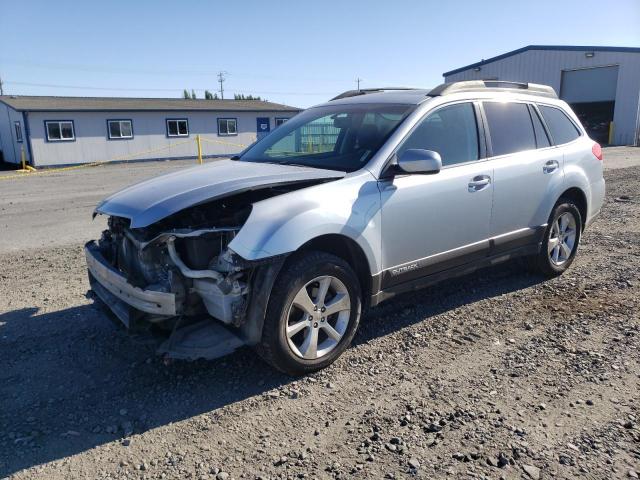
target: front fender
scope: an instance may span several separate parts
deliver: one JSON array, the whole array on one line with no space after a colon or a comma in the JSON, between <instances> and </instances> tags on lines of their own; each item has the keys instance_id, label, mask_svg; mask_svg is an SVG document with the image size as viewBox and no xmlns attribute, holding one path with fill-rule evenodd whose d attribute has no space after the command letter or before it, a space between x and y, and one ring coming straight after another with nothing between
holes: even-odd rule
<instances>
[{"instance_id":1,"label":"front fender","mask_svg":"<svg viewBox=\"0 0 640 480\"><path fill-rule=\"evenodd\" d=\"M333 234L343 235L355 241L363 250L368 260L370 271L374 273L380 271L380 194L376 179L367 170L354 173L342 179L314 186L257 202L242 229L229 245L231 249L246 260L258 260L295 251L309 241L322 235Z\"/></svg>"}]
</instances>

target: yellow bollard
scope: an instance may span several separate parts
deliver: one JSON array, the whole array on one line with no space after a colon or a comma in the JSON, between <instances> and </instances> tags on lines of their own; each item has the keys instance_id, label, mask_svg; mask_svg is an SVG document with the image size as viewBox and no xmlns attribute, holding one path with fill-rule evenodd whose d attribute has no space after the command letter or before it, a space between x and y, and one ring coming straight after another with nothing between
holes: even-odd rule
<instances>
[{"instance_id":1,"label":"yellow bollard","mask_svg":"<svg viewBox=\"0 0 640 480\"><path fill-rule=\"evenodd\" d=\"M201 139L199 133L197 136L196 134L197 152L197 160L198 164L203 164L202 153Z\"/></svg>"},{"instance_id":2,"label":"yellow bollard","mask_svg":"<svg viewBox=\"0 0 640 480\"><path fill-rule=\"evenodd\" d=\"M614 136L614 123L612 120L609 125L609 129L608 144L611 145L613 144Z\"/></svg>"}]
</instances>

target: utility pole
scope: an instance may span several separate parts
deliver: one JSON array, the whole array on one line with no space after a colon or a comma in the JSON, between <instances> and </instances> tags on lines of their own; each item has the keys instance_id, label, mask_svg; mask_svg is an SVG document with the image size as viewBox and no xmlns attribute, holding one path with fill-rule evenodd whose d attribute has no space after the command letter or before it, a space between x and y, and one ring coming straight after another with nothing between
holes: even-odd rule
<instances>
[{"instance_id":1,"label":"utility pole","mask_svg":"<svg viewBox=\"0 0 640 480\"><path fill-rule=\"evenodd\" d=\"M357 91L360 91L360 83L362 80L362 79L358 77L356 80L357 86Z\"/></svg>"},{"instance_id":2,"label":"utility pole","mask_svg":"<svg viewBox=\"0 0 640 480\"><path fill-rule=\"evenodd\" d=\"M224 71L220 71L217 76L218 77L218 81L220 85L220 91L221 99L224 99L224 94L223 83L226 79L226 74L229 72Z\"/></svg>"},{"instance_id":3,"label":"utility pole","mask_svg":"<svg viewBox=\"0 0 640 480\"><path fill-rule=\"evenodd\" d=\"M0 76L0 95L4 95L3 86L2 78Z\"/></svg>"}]
</instances>

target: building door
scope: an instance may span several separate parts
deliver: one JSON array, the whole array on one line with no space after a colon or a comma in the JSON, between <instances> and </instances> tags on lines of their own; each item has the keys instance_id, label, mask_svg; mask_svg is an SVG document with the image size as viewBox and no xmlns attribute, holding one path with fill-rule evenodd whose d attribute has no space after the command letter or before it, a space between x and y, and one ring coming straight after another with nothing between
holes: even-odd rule
<instances>
[{"instance_id":1,"label":"building door","mask_svg":"<svg viewBox=\"0 0 640 480\"><path fill-rule=\"evenodd\" d=\"M270 132L270 119L267 117L258 117L257 120L257 139L260 140Z\"/></svg>"},{"instance_id":2,"label":"building door","mask_svg":"<svg viewBox=\"0 0 640 480\"><path fill-rule=\"evenodd\" d=\"M562 99L569 103L581 121L591 138L602 144L609 144L609 132L611 121L613 123L618 75L618 66L605 66L603 67L587 68L572 70L566 70L562 72L560 95Z\"/></svg>"}]
</instances>

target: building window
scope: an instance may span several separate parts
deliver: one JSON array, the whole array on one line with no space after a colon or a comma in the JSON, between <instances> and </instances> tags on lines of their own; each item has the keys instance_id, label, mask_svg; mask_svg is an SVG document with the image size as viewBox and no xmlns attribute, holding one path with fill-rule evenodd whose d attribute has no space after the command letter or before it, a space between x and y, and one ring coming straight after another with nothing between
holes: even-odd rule
<instances>
[{"instance_id":1,"label":"building window","mask_svg":"<svg viewBox=\"0 0 640 480\"><path fill-rule=\"evenodd\" d=\"M19 121L15 121L14 124L15 129L16 141L19 143L23 142L23 138L21 125Z\"/></svg>"},{"instance_id":2,"label":"building window","mask_svg":"<svg viewBox=\"0 0 640 480\"><path fill-rule=\"evenodd\" d=\"M167 127L167 137L185 137L189 136L188 119L167 119L166 123Z\"/></svg>"},{"instance_id":3,"label":"building window","mask_svg":"<svg viewBox=\"0 0 640 480\"><path fill-rule=\"evenodd\" d=\"M108 130L108 139L133 139L132 120L107 120Z\"/></svg>"},{"instance_id":4,"label":"building window","mask_svg":"<svg viewBox=\"0 0 640 480\"><path fill-rule=\"evenodd\" d=\"M223 136L232 136L237 135L237 119L233 118L218 118L218 135Z\"/></svg>"},{"instance_id":5,"label":"building window","mask_svg":"<svg viewBox=\"0 0 640 480\"><path fill-rule=\"evenodd\" d=\"M288 121L288 118L280 118L276 117L275 120L275 125L276 129L277 127L282 125Z\"/></svg>"},{"instance_id":6,"label":"building window","mask_svg":"<svg viewBox=\"0 0 640 480\"><path fill-rule=\"evenodd\" d=\"M64 141L74 141L75 139L74 126L73 121L67 120L61 121L45 121L45 127L47 135L47 139L49 142Z\"/></svg>"}]
</instances>

